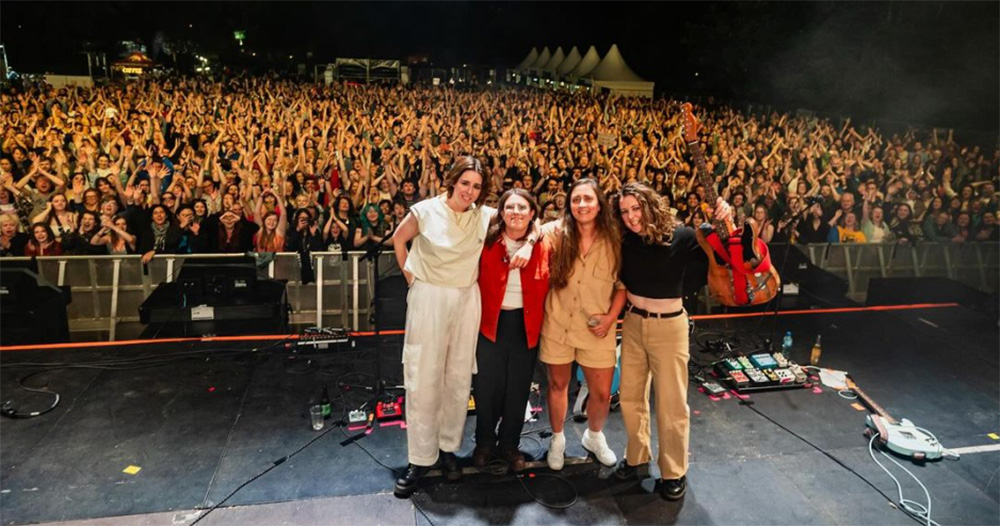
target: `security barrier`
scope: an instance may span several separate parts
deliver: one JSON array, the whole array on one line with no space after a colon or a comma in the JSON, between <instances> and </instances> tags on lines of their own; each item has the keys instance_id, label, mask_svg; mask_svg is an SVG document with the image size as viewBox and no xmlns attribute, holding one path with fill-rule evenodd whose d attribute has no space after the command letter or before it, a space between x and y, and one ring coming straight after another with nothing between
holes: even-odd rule
<instances>
[{"instance_id":1,"label":"security barrier","mask_svg":"<svg viewBox=\"0 0 1000 526\"><path fill-rule=\"evenodd\" d=\"M71 333L104 332L107 340L115 341L124 326L137 334L140 329L138 307L160 283L175 280L185 261L199 258L238 257L242 255L199 254L195 255L158 255L147 265L143 265L139 255L73 256L37 257L39 274L51 283L70 286L73 300L68 309ZM816 265L847 280L851 299L863 301L871 277L947 277L982 290L997 290L1000 271L1000 243L921 243L916 245L896 244L817 244L796 246ZM315 252L310 254L315 276L315 282L304 284L300 278L299 254L283 253L258 257L258 276L287 280L287 295L291 310L290 323L294 325L347 327L358 330L371 330L370 308L374 294L374 263L362 252ZM398 271L393 252L380 254L379 267L383 275ZM25 261L29 258L11 258L0 261Z\"/></svg>"}]
</instances>

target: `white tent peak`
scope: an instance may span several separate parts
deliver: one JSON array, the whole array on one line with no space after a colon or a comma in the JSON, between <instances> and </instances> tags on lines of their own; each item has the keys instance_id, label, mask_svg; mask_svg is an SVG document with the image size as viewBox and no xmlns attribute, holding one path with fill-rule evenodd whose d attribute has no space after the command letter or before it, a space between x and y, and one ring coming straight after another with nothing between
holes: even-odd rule
<instances>
[{"instance_id":1,"label":"white tent peak","mask_svg":"<svg viewBox=\"0 0 1000 526\"><path fill-rule=\"evenodd\" d=\"M517 70L523 70L527 68L536 61L539 55L537 48L533 47L529 53L514 69Z\"/></svg>"},{"instance_id":2,"label":"white tent peak","mask_svg":"<svg viewBox=\"0 0 1000 526\"><path fill-rule=\"evenodd\" d=\"M556 73L559 75L564 75L571 71L581 60L581 56L577 47L574 45L565 58L556 69Z\"/></svg>"},{"instance_id":3,"label":"white tent peak","mask_svg":"<svg viewBox=\"0 0 1000 526\"><path fill-rule=\"evenodd\" d=\"M583 77L590 73L601 61L600 57L597 52L595 46L590 46L590 47L578 64L566 74L569 76L574 77Z\"/></svg>"},{"instance_id":4,"label":"white tent peak","mask_svg":"<svg viewBox=\"0 0 1000 526\"><path fill-rule=\"evenodd\" d=\"M549 61L542 67L543 70L551 72L555 72L556 68L560 65L565 58L565 55L561 46L556 48L556 50Z\"/></svg>"},{"instance_id":5,"label":"white tent peak","mask_svg":"<svg viewBox=\"0 0 1000 526\"><path fill-rule=\"evenodd\" d=\"M624 60L616 44L613 44L601 62L586 75L596 80L615 81L647 82L630 68Z\"/></svg>"},{"instance_id":6,"label":"white tent peak","mask_svg":"<svg viewBox=\"0 0 1000 526\"><path fill-rule=\"evenodd\" d=\"M543 50L536 60L529 67L529 69L536 70L540 69L549 61L551 57L551 53L548 47L544 47Z\"/></svg>"}]
</instances>

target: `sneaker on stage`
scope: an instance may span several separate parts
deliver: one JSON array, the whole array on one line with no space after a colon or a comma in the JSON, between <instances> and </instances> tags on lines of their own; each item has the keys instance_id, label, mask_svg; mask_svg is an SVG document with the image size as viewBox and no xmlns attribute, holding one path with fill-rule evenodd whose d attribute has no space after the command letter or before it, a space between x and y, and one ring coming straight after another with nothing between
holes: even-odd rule
<instances>
[{"instance_id":1,"label":"sneaker on stage","mask_svg":"<svg viewBox=\"0 0 1000 526\"><path fill-rule=\"evenodd\" d=\"M607 444L605 436L602 432L591 432L588 428L584 434L581 442L584 449L593 454L601 464L610 467L615 466L617 459L616 455Z\"/></svg>"},{"instance_id":2,"label":"sneaker on stage","mask_svg":"<svg viewBox=\"0 0 1000 526\"><path fill-rule=\"evenodd\" d=\"M563 470L565 458L564 459L566 441L564 433L554 433L551 438L547 458L548 467L554 471L558 471Z\"/></svg>"}]
</instances>

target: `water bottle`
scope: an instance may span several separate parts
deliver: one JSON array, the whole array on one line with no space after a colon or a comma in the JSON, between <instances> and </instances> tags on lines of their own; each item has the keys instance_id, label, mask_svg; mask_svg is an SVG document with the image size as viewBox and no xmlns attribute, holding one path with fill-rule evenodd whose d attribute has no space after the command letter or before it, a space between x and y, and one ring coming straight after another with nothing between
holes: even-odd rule
<instances>
[{"instance_id":1,"label":"water bottle","mask_svg":"<svg viewBox=\"0 0 1000 526\"><path fill-rule=\"evenodd\" d=\"M782 342L781 353L786 359L790 359L792 346L793 344L793 339L791 331L786 331Z\"/></svg>"}]
</instances>

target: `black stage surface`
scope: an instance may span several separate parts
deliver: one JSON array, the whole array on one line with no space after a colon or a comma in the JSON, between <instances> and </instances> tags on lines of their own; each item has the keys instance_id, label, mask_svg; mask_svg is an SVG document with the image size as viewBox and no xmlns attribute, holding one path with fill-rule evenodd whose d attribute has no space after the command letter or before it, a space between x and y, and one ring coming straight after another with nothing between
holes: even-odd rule
<instances>
[{"instance_id":1,"label":"black stage surface","mask_svg":"<svg viewBox=\"0 0 1000 526\"><path fill-rule=\"evenodd\" d=\"M266 468L274 468L244 487L199 524L401 524L897 524L915 524L859 477L752 410L761 412L831 454L896 501L894 482L871 460L863 431L864 415L831 389L755 393L753 410L732 397L714 402L691 387L692 433L688 496L680 503L668 503L653 493L653 480L623 484L593 462L570 465L560 474L573 488L553 478L545 467L537 467L524 479L486 474L467 475L460 484L431 483L408 502L391 497L394 474L373 459L391 468L405 467L405 431L397 427L380 428L354 444L341 446L346 433L337 427L325 434L312 431L305 416L307 403L326 382L335 398L335 415L364 401L364 390L352 389L339 396L338 382L369 385L371 369L375 354L370 341L337 350L292 352L281 342L174 343L67 350L1 352L0 397L22 412L49 406L51 396L19 389L16 379L37 369L11 367L18 363L83 364L117 359L114 369L60 367L27 379L26 385L56 390L62 398L55 410L38 418L0 421L0 522L13 524L123 517L80 524L191 524L199 510L210 508ZM699 321L699 331L744 329L779 335L791 329L796 341L793 357L804 363L817 333L823 334L822 366L849 371L861 386L891 413L933 431L946 447L996 446L1000 424L997 320L963 307L900 311L786 315L770 318ZM933 498L932 518L940 524L998 524L1000 452L995 449L922 465L901 461L923 481ZM521 450L542 459L548 440L540 437L548 420L544 412L540 421L529 425ZM391 386L400 380L398 337L385 339L382 363ZM620 414L613 412L606 430L611 445L620 455L626 441ZM584 456L579 440L586 424L567 423L568 456ZM923 491L906 474L892 466L909 499L924 502ZM474 418L469 418L462 455L471 455ZM538 504L527 490L551 504L572 506L559 510ZM142 356L165 357L155 368ZM133 476L122 471L130 465L142 468Z\"/></svg>"}]
</instances>

